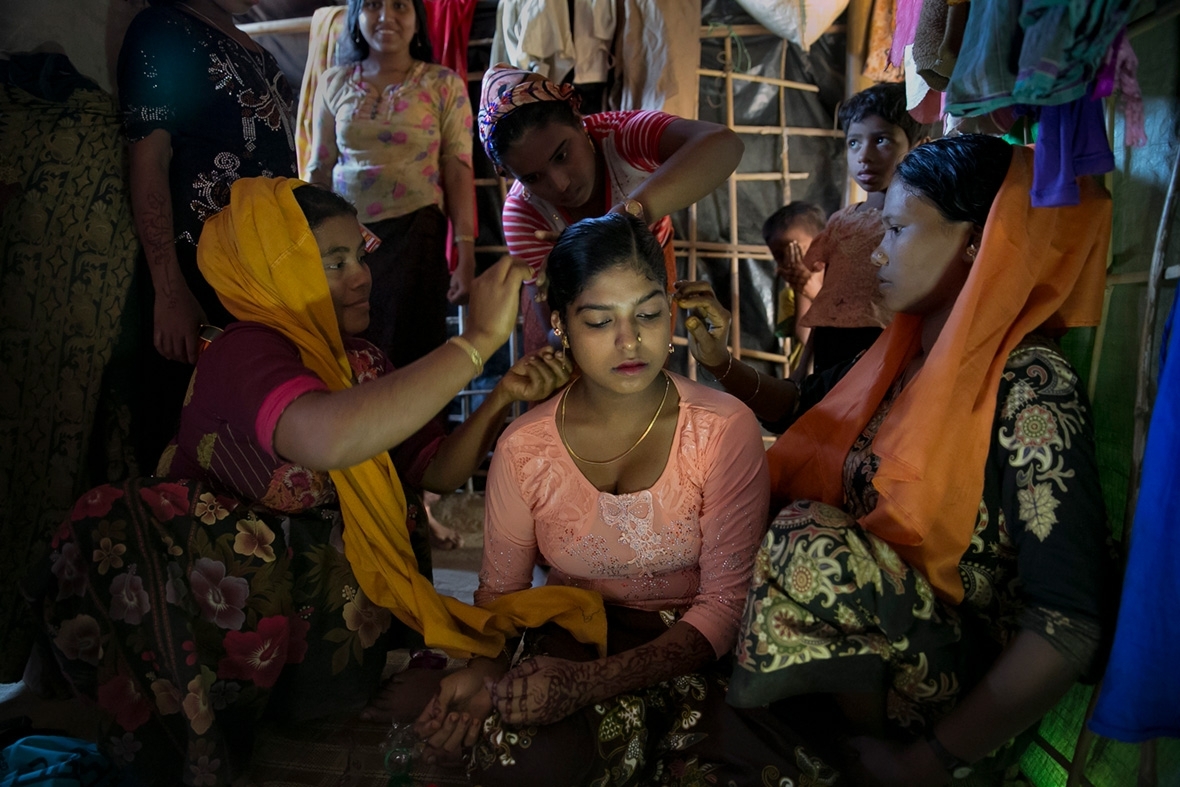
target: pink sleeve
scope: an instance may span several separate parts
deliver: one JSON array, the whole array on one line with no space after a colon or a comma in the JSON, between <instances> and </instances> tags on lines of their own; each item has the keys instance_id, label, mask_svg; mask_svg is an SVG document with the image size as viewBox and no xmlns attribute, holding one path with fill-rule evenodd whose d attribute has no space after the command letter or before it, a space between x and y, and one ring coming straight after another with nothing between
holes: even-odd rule
<instances>
[{"instance_id":1,"label":"pink sleeve","mask_svg":"<svg viewBox=\"0 0 1180 787\"><path fill-rule=\"evenodd\" d=\"M551 231L551 227L546 223L538 211L515 193L510 193L505 202L502 214L502 226L506 244L511 254L527 263L535 274L543 266L554 243L537 240L534 233L538 231Z\"/></svg>"},{"instance_id":2,"label":"pink sleeve","mask_svg":"<svg viewBox=\"0 0 1180 787\"><path fill-rule=\"evenodd\" d=\"M701 516L700 588L694 601L682 619L692 625L708 639L719 657L733 649L752 575L754 557L767 529L770 491L769 473L759 427L751 412L743 409L728 416L713 442L703 454L706 465Z\"/></svg>"},{"instance_id":3,"label":"pink sleeve","mask_svg":"<svg viewBox=\"0 0 1180 787\"><path fill-rule=\"evenodd\" d=\"M621 116L616 137L619 151L622 158L638 168L650 171L656 170L662 163L659 153L659 147L664 131L679 117L658 111L613 112L608 114Z\"/></svg>"},{"instance_id":4,"label":"pink sleeve","mask_svg":"<svg viewBox=\"0 0 1180 787\"><path fill-rule=\"evenodd\" d=\"M258 443L273 457L277 457L274 447L274 432L280 417L286 408L298 397L313 391L328 391L327 386L321 379L309 373L305 376L296 377L285 382L272 389L265 397L255 419L255 433Z\"/></svg>"},{"instance_id":5,"label":"pink sleeve","mask_svg":"<svg viewBox=\"0 0 1180 787\"><path fill-rule=\"evenodd\" d=\"M512 455L519 445L518 440L502 440L493 453L486 486L486 500L483 557L478 586L474 598L476 605L482 605L503 595L530 587L537 551L535 525L531 510L521 495L520 486L512 471L513 461Z\"/></svg>"}]
</instances>

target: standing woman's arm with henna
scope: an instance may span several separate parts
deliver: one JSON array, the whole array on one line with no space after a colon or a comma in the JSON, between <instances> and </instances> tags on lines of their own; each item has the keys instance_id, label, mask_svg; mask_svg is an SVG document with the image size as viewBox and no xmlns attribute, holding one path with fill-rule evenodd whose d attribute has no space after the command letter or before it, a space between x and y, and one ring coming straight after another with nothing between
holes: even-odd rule
<instances>
[{"instance_id":1,"label":"standing woman's arm with henna","mask_svg":"<svg viewBox=\"0 0 1180 787\"><path fill-rule=\"evenodd\" d=\"M130 146L130 182L131 202L136 230L145 253L155 294L153 342L157 351L170 360L196 364L199 327L206 319L206 315L189 288L181 271L176 251L169 174L172 155L171 135L163 129L157 129Z\"/></svg>"}]
</instances>

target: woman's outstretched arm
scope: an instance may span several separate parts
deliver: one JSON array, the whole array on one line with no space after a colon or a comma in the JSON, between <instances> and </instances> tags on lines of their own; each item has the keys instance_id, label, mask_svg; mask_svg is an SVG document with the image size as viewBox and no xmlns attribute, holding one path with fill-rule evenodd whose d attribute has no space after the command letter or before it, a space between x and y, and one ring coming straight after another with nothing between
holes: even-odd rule
<instances>
[{"instance_id":1,"label":"woman's outstretched arm","mask_svg":"<svg viewBox=\"0 0 1180 787\"><path fill-rule=\"evenodd\" d=\"M712 192L730 176L739 164L744 151L744 144L736 133L724 126L700 120L678 119L664 129L659 142L659 167L637 188L628 196L644 205L646 221L652 222L695 203Z\"/></svg>"},{"instance_id":2,"label":"woman's outstretched arm","mask_svg":"<svg viewBox=\"0 0 1180 787\"><path fill-rule=\"evenodd\" d=\"M279 418L274 433L274 448L280 457L314 470L330 470L351 467L401 443L437 414L476 374L472 358L463 347L450 341L424 357L373 382L333 392L310 392L292 401ZM470 309L470 326L463 336L485 360L504 343L515 326L520 287L528 271L527 266L505 257L475 281Z\"/></svg>"}]
</instances>

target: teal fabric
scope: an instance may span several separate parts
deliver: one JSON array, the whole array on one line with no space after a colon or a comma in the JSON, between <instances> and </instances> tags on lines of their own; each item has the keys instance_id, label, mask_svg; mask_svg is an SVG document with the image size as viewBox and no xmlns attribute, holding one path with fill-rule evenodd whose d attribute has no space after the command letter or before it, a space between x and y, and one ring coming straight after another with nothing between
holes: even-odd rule
<instances>
[{"instance_id":1,"label":"teal fabric","mask_svg":"<svg viewBox=\"0 0 1180 787\"><path fill-rule=\"evenodd\" d=\"M102 787L121 784L111 763L98 749L95 744L78 739L55 736L33 735L19 740L0 752L0 787L15 787L19 785L36 785L40 787Z\"/></svg>"},{"instance_id":2,"label":"teal fabric","mask_svg":"<svg viewBox=\"0 0 1180 787\"><path fill-rule=\"evenodd\" d=\"M947 90L947 111L953 115L981 115L1012 104L1055 105L1079 99L1095 76L1111 44L1130 19L1137 0L994 0L986 3L973 3L959 56Z\"/></svg>"}]
</instances>

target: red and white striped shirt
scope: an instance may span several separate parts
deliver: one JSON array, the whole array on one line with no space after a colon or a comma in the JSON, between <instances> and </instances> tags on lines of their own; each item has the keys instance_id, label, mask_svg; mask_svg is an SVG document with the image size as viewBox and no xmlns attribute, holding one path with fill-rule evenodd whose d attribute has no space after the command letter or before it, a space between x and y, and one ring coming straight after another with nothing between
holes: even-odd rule
<instances>
[{"instance_id":1,"label":"red and white striped shirt","mask_svg":"<svg viewBox=\"0 0 1180 787\"><path fill-rule=\"evenodd\" d=\"M604 112L585 116L583 120L586 130L599 143L613 132L615 144L621 159L631 166L650 173L660 167L659 152L660 140L667 127L679 118L660 111L637 110ZM552 230L551 223L524 197L525 187L517 181L509 191L502 213L502 222L505 240L511 254L527 263L535 272L541 268L554 244L536 239L534 232ZM667 243L672 233L671 219L665 216L650 226L661 245ZM613 205L608 169L600 174L607 179L606 202L602 207L602 214L606 213Z\"/></svg>"}]
</instances>

